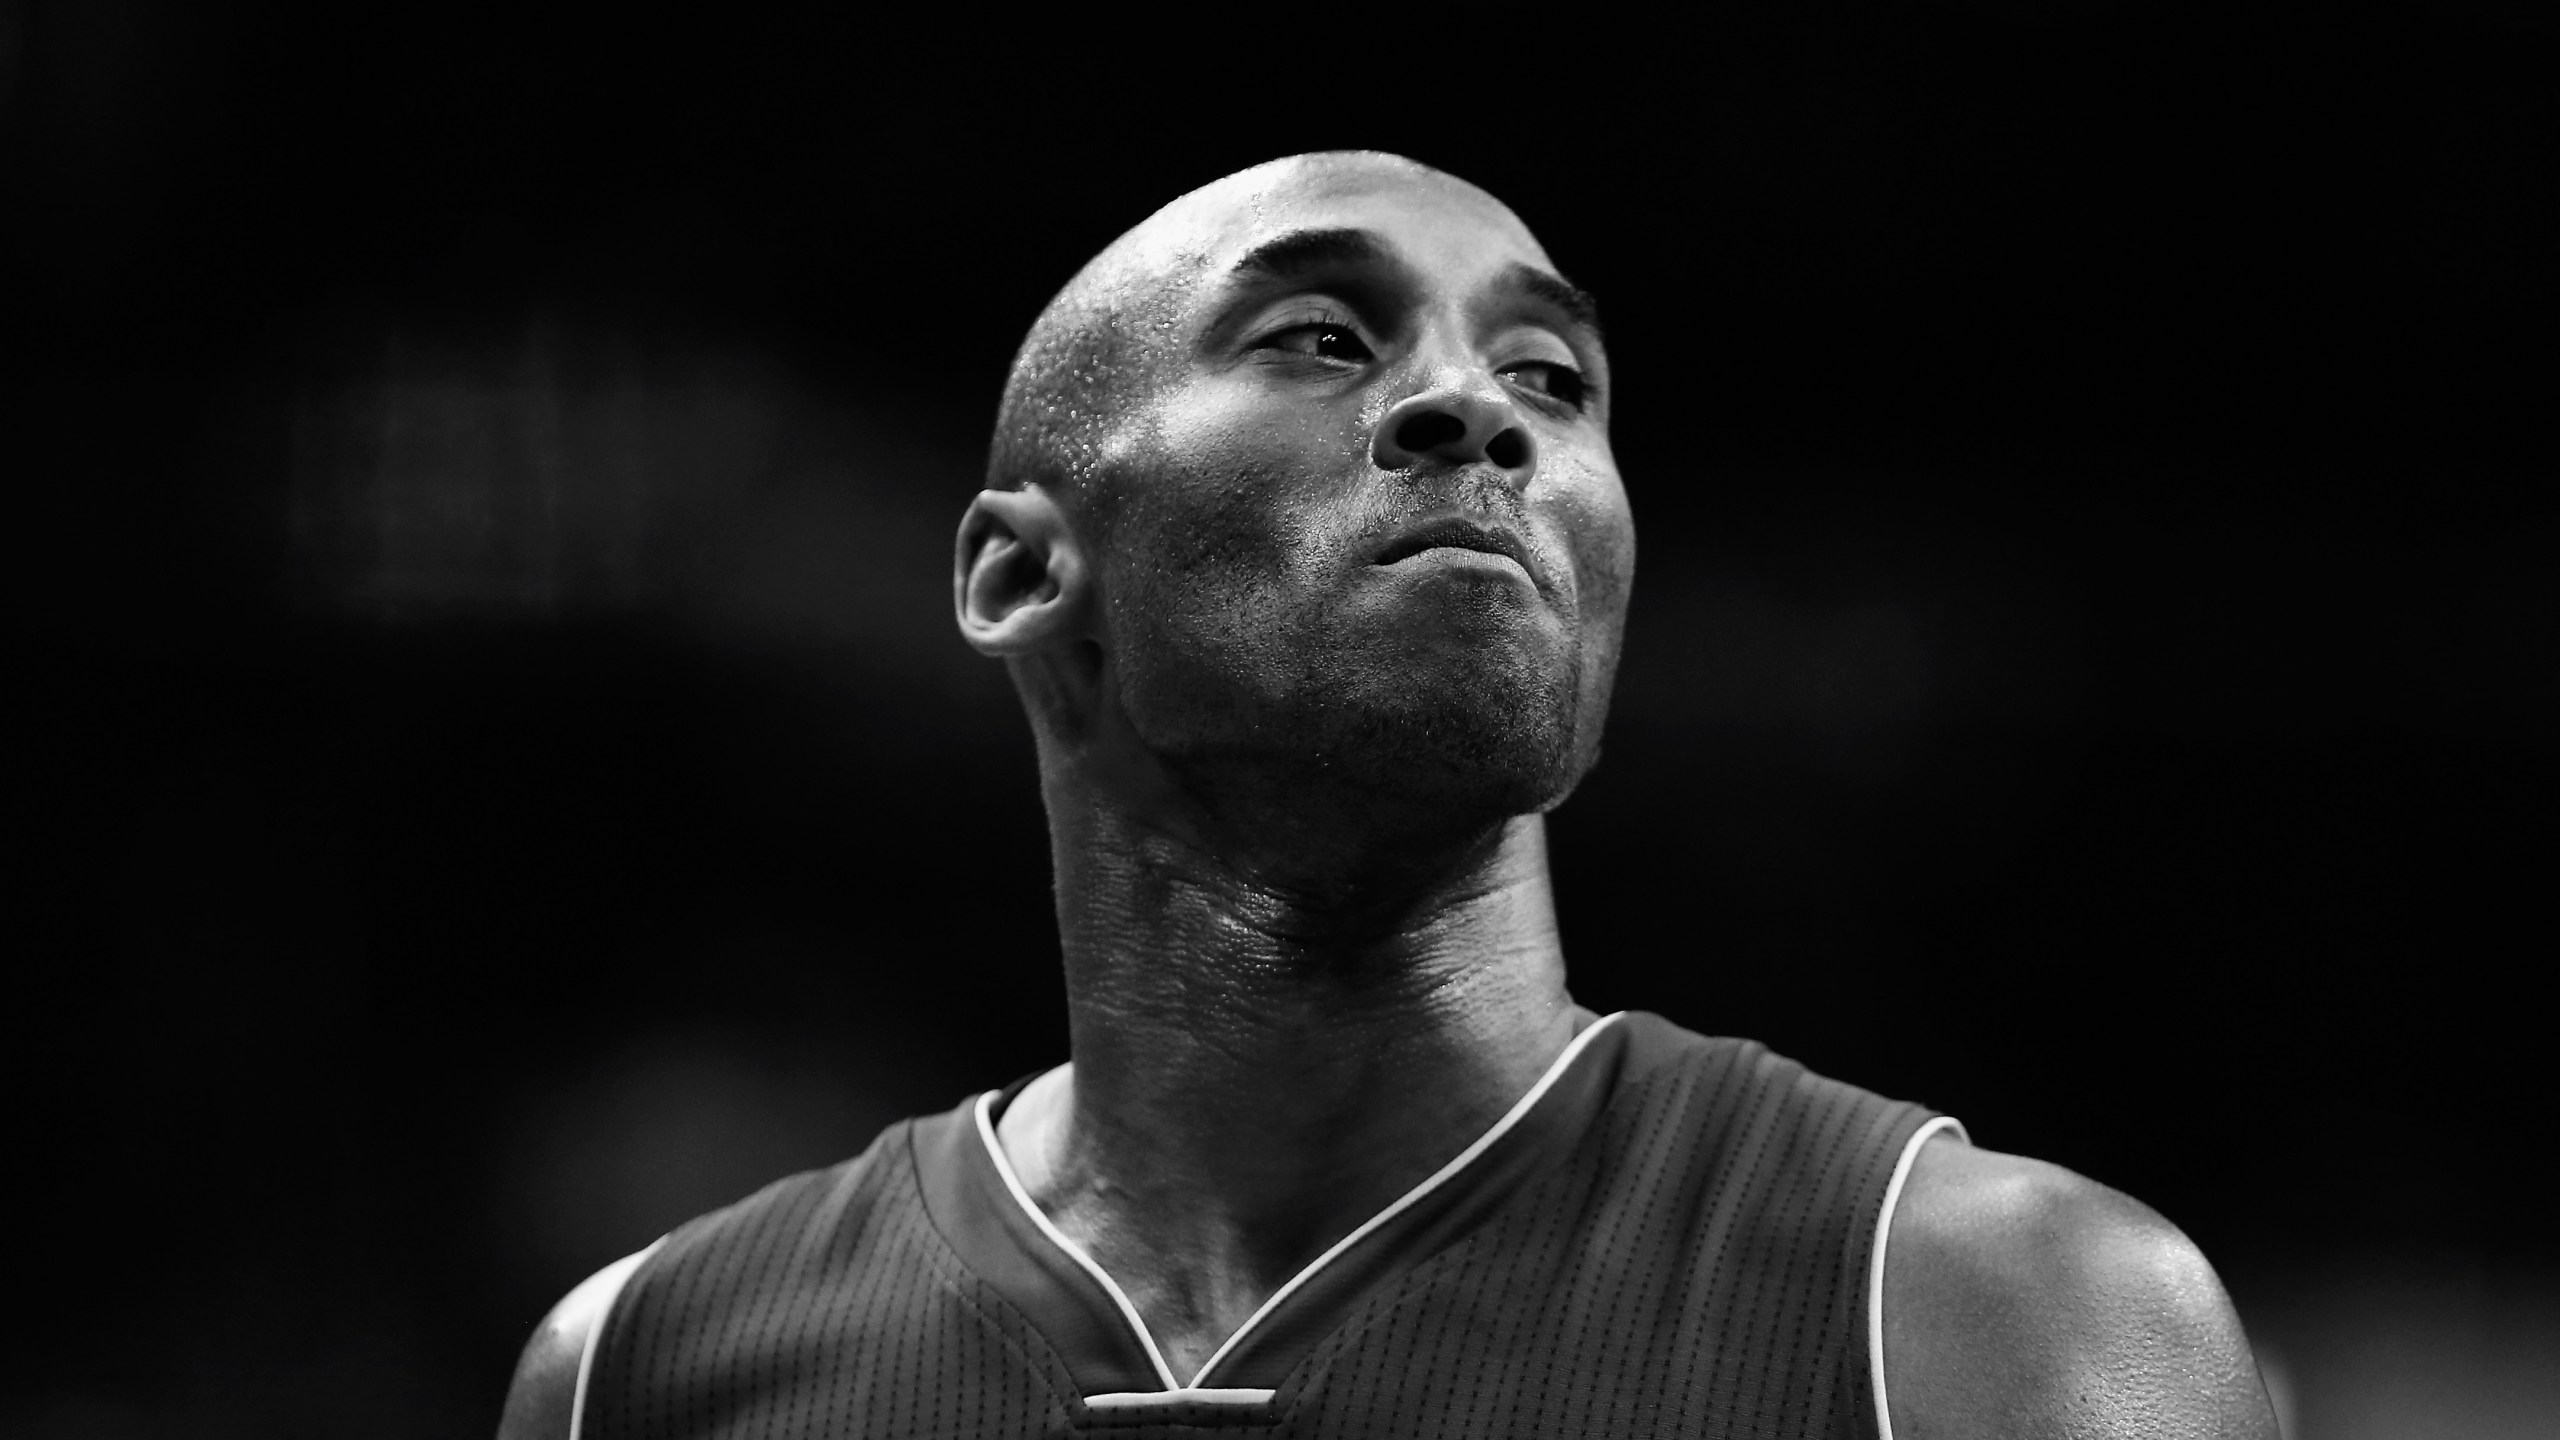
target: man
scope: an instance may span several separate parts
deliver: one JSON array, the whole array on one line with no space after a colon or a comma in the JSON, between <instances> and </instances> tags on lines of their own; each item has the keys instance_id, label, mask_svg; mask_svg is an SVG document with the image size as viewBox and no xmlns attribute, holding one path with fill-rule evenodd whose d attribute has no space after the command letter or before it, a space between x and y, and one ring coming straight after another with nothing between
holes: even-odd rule
<instances>
[{"instance_id":1,"label":"man","mask_svg":"<svg viewBox=\"0 0 2560 1440\"><path fill-rule=\"evenodd\" d=\"M507 1408L506 1437L1016 1435L1233 1430L1295 1435L2274 1436L2274 1423L2242 1332L2209 1266L2179 1232L2138 1203L2048 1164L1973 1148L1951 1120L1814 1076L1746 1041L1705 1039L1647 1015L1593 1016L1567 996L1541 821L1596 759L1633 571L1634 531L1607 438L1610 374L1593 308L1506 207L1468 184L1397 157L1337 153L1262 165L1179 199L1104 251L1040 317L1008 382L989 478L960 525L954 595L968 643L1007 662L1038 738L1070 1007L1072 1063L883 1134L864 1155L693 1222L573 1291L530 1343Z\"/></svg>"}]
</instances>

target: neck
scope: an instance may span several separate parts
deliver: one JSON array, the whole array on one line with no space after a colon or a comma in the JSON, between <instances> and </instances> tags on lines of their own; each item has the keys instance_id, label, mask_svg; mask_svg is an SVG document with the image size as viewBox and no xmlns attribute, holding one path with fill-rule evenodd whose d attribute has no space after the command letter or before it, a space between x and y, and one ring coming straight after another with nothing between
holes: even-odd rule
<instances>
[{"instance_id":1,"label":"neck","mask_svg":"<svg viewBox=\"0 0 2560 1440\"><path fill-rule=\"evenodd\" d=\"M1540 817L1516 817L1429 844L1401 843L1393 863L1293 864L1199 844L1197 827L1172 828L1054 791L1050 794L1074 1064L1023 1095L1006 1119L1006 1146L1043 1208L1125 1286L1184 1377L1274 1288L1472 1142L1534 1084L1579 1027L1565 987Z\"/></svg>"}]
</instances>

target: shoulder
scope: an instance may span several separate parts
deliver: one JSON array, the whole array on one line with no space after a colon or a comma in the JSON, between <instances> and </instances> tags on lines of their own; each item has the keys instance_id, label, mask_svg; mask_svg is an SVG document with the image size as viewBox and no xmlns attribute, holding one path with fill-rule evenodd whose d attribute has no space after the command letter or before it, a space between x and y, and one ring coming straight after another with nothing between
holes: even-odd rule
<instances>
[{"instance_id":1,"label":"shoulder","mask_svg":"<svg viewBox=\"0 0 2560 1440\"><path fill-rule=\"evenodd\" d=\"M630 1276L657 1247L653 1245L604 1267L571 1290L545 1317L522 1352L509 1390L499 1430L500 1440L565 1440L572 1436L578 1383L588 1347Z\"/></svg>"},{"instance_id":2,"label":"shoulder","mask_svg":"<svg viewBox=\"0 0 2560 1440\"><path fill-rule=\"evenodd\" d=\"M2274 1420L2247 1343L2223 1286L2198 1248L2171 1223L2137 1200L2050 1163L1975 1148L1942 1134L1923 1144L1889 1224L1883 1292L1884 1370L1895 1440L2059 1434L2099 1437L2275 1437Z\"/></svg>"},{"instance_id":3,"label":"shoulder","mask_svg":"<svg viewBox=\"0 0 2560 1440\"><path fill-rule=\"evenodd\" d=\"M693 1289L695 1323L703 1323L718 1308L772 1301L777 1267L762 1262L803 1246L813 1234L861 1229L898 1173L910 1133L929 1126L951 1127L955 1113L892 1124L858 1156L828 1167L784 1177L736 1203L694 1218L649 1247L605 1267L570 1291L542 1321L521 1353L503 1413L499 1440L560 1440L574 1435L579 1389L595 1346L619 1300L627 1313L707 1272L715 1277L710 1290ZM724 1289L741 1274L761 1277L757 1287Z\"/></svg>"}]
</instances>

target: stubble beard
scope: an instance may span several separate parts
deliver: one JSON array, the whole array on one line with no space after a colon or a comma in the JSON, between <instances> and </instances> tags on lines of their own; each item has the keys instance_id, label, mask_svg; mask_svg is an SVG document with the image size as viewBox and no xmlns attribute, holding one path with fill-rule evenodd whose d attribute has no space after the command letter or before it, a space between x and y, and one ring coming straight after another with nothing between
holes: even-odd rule
<instances>
[{"instance_id":1,"label":"stubble beard","mask_svg":"<svg viewBox=\"0 0 2560 1440\"><path fill-rule=\"evenodd\" d=\"M1098 518L1123 563L1113 565L1110 636L1122 709L1139 739L1224 828L1338 833L1346 843L1432 844L1436 833L1452 839L1560 804L1593 762L1615 654L1614 635L1585 635L1573 596L1383 596L1343 573L1344 535L1373 535L1427 506L1450 504L1526 524L1515 493L1480 476L1453 476L1429 495L1344 487L1345 500L1275 522L1257 498L1274 485L1304 486L1300 477L1256 474L1222 492L1230 502L1180 516L1143 505ZM1417 606L1398 617L1378 606Z\"/></svg>"},{"instance_id":2,"label":"stubble beard","mask_svg":"<svg viewBox=\"0 0 2560 1440\"><path fill-rule=\"evenodd\" d=\"M1508 657L1474 676L1384 672L1344 686L1339 675L1310 675L1305 692L1318 703L1296 706L1300 744L1293 748L1307 772L1296 780L1337 792L1349 803L1401 814L1416 823L1486 824L1552 807L1578 780L1579 659L1539 673L1521 657Z\"/></svg>"},{"instance_id":3,"label":"stubble beard","mask_svg":"<svg viewBox=\"0 0 2560 1440\"><path fill-rule=\"evenodd\" d=\"M1437 837L1454 841L1517 816L1551 809L1570 792L1596 752L1587 731L1583 657L1569 639L1555 650L1489 636L1474 654L1450 644L1420 645L1420 662L1336 613L1274 632L1246 602L1198 627L1149 623L1136 645L1123 649L1123 695L1134 729L1178 780L1227 829L1333 832L1346 844L1431 845Z\"/></svg>"}]
</instances>

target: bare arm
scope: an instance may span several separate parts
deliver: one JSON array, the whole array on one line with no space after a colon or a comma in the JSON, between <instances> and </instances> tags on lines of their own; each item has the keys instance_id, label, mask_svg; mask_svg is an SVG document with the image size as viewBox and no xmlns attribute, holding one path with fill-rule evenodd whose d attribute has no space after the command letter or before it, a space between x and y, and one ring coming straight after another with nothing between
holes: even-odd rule
<instances>
[{"instance_id":1,"label":"bare arm","mask_svg":"<svg viewBox=\"0 0 2560 1440\"><path fill-rule=\"evenodd\" d=\"M2198 1249L2164 1218L2132 1198L2045 1162L1980 1150L1943 1134L1924 1144L1890 1225L1884 1290L1885 1374L1894 1440L1990 1440L1996 1436L2100 1440L2278 1440L2277 1425L2247 1341L2222 1285Z\"/></svg>"},{"instance_id":2,"label":"bare arm","mask_svg":"<svg viewBox=\"0 0 2560 1440\"><path fill-rule=\"evenodd\" d=\"M574 1422L580 1373L590 1336L596 1333L628 1277L649 1254L653 1246L608 1265L570 1291L542 1321L522 1352L512 1381L498 1431L499 1440L574 1440Z\"/></svg>"}]
</instances>

